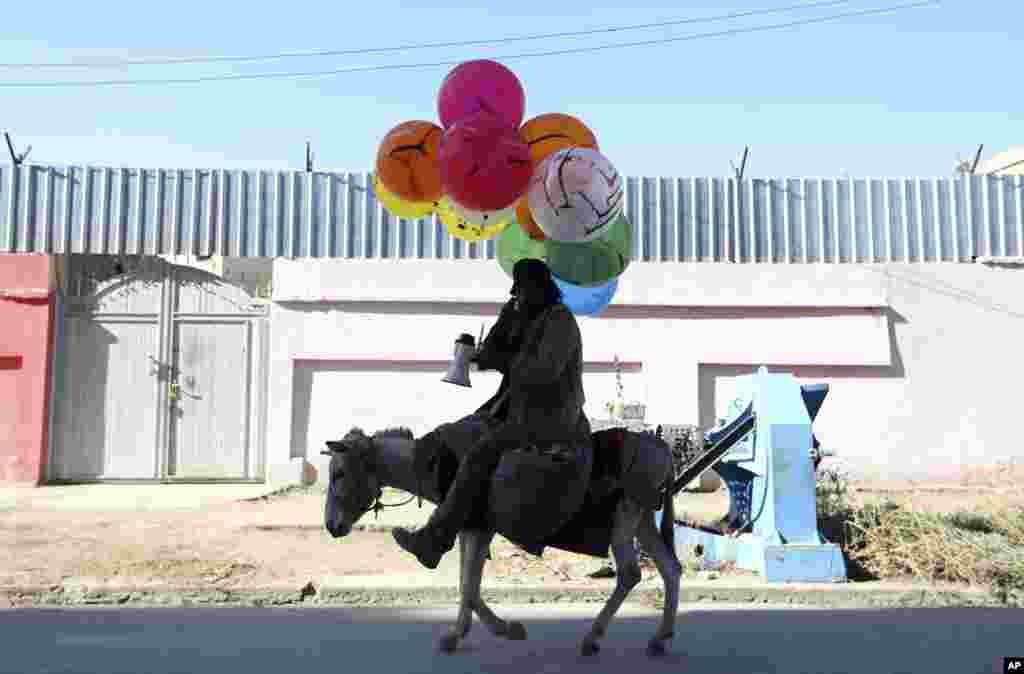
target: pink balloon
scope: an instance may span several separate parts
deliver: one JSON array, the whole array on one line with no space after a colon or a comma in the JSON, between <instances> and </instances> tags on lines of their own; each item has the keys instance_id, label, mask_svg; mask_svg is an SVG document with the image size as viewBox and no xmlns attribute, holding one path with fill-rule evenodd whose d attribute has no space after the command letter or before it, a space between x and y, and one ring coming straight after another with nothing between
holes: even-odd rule
<instances>
[{"instance_id":1,"label":"pink balloon","mask_svg":"<svg viewBox=\"0 0 1024 674\"><path fill-rule=\"evenodd\" d=\"M507 126L504 121L489 113L479 112L452 125L442 136L439 155L442 189L451 199L464 208L481 211L495 211L510 207L526 192L533 171L529 148L515 127Z\"/></svg>"},{"instance_id":2,"label":"pink balloon","mask_svg":"<svg viewBox=\"0 0 1024 674\"><path fill-rule=\"evenodd\" d=\"M517 76L505 66L492 60L483 59L463 62L448 73L442 84L438 97L438 110L441 123L444 130L467 117L482 111L490 112L510 126L518 129L523 120L525 109L525 92Z\"/></svg>"}]
</instances>

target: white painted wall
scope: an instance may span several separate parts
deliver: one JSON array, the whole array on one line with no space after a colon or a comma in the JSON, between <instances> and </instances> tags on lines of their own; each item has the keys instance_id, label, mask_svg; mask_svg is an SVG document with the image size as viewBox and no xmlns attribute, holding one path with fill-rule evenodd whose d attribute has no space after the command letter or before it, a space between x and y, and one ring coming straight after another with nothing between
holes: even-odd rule
<instances>
[{"instance_id":1,"label":"white painted wall","mask_svg":"<svg viewBox=\"0 0 1024 674\"><path fill-rule=\"evenodd\" d=\"M646 402L649 422L713 424L716 379L752 371L758 365L794 372L802 382L826 382L833 386L816 423L815 434L855 472L890 477L947 479L1000 458L1021 455L1006 427L1016 401L1011 391L1024 372L1019 355L1024 318L1023 279L1020 269L961 264L828 265L743 265L684 263L633 263L623 276L615 302L599 319L580 318L585 360L591 363L585 383L590 417L604 416L602 405L614 395L614 374L606 364L616 357L636 364L624 376L626 399ZM497 377L473 373L474 388L467 390L439 382L456 336L463 331L478 335L482 321L492 325L511 282L494 261L344 260L275 261L268 418L270 479L292 479L292 456L307 456L320 467L322 442L360 424L368 430L404 422L418 433L471 411L497 388Z\"/></svg>"}]
</instances>

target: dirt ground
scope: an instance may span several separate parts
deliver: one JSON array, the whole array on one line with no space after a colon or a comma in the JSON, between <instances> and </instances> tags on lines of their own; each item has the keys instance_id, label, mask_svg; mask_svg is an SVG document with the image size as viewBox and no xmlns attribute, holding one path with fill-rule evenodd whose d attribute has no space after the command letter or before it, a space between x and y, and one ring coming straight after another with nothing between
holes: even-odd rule
<instances>
[{"instance_id":1,"label":"dirt ground","mask_svg":"<svg viewBox=\"0 0 1024 674\"><path fill-rule=\"evenodd\" d=\"M93 586L114 585L245 588L278 587L302 587L311 581L317 586L326 579L364 578L369 585L375 578L387 584L424 576L423 568L395 545L388 531L355 531L344 539L334 540L325 531L322 522L324 494L313 491L249 502L238 502L204 510L149 512L60 512L38 511L0 513L0 538L6 542L0 549L0 586L52 586L70 580ZM577 567L583 563L591 571L601 567L601 560L549 549L541 559L533 558L499 537L492 545L493 560L488 567L488 578L515 583L575 580L592 583ZM448 554L437 573L449 579L457 578L458 554ZM372 525L372 515L363 518Z\"/></svg>"},{"instance_id":2,"label":"dirt ground","mask_svg":"<svg viewBox=\"0 0 1024 674\"><path fill-rule=\"evenodd\" d=\"M322 527L323 491L315 488L278 496L230 503L203 510L136 512L58 512L47 510L0 511L0 586L53 586L71 580L92 586L115 585L236 588L299 587L333 578L366 582L429 577L415 560L397 548L387 531L357 531L338 541L331 538ZM493 582L545 584L551 582L610 587L614 580L588 578L588 574L601 567L604 560L548 549L542 559L533 558L499 537L492 546L493 561L488 565L487 578ZM970 510L994 502L1024 505L1024 491L1011 487L960 487L948 485L862 484L850 494L855 501L885 497L937 511ZM724 490L713 494L683 493L677 496L677 515L709 522L728 511L728 496ZM437 573L455 583L458 554L448 555ZM647 566L644 580L655 581L655 571Z\"/></svg>"},{"instance_id":3,"label":"dirt ground","mask_svg":"<svg viewBox=\"0 0 1024 674\"><path fill-rule=\"evenodd\" d=\"M995 507L1007 506L1024 507L1024 489L1017 487L962 487L946 485L906 487L895 485L873 485L856 488L850 495L853 503L862 504L868 500L890 500L905 506L911 506L924 511L940 512L973 511Z\"/></svg>"}]
</instances>

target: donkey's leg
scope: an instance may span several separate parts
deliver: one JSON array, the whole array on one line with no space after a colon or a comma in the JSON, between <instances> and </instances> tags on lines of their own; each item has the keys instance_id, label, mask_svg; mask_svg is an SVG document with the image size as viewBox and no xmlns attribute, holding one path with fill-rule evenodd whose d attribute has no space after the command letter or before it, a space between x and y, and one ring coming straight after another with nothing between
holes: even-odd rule
<instances>
[{"instance_id":1,"label":"donkey's leg","mask_svg":"<svg viewBox=\"0 0 1024 674\"><path fill-rule=\"evenodd\" d=\"M518 621L505 621L501 619L484 603L482 599L478 599L477 603L475 607L475 611L482 621L495 636L502 637L511 640L523 640L527 639L527 632L524 625Z\"/></svg>"},{"instance_id":2,"label":"donkey's leg","mask_svg":"<svg viewBox=\"0 0 1024 674\"><path fill-rule=\"evenodd\" d=\"M476 538L476 547L473 566L465 578L465 586L463 591L472 597L474 611L493 635L513 640L526 640L526 631L522 623L515 621L503 621L486 605L481 596L480 590L488 547L495 533L491 531L475 531L470 533Z\"/></svg>"},{"instance_id":3,"label":"donkey's leg","mask_svg":"<svg viewBox=\"0 0 1024 674\"><path fill-rule=\"evenodd\" d=\"M667 650L667 643L673 636L679 601L680 582L682 567L671 550L666 546L654 524L653 512L646 512L642 518L637 532L639 541L642 547L652 558L662 579L665 590L665 600L662 619L657 631L648 644L647 651L649 655L656 656L664 655Z\"/></svg>"},{"instance_id":4,"label":"donkey's leg","mask_svg":"<svg viewBox=\"0 0 1024 674\"><path fill-rule=\"evenodd\" d=\"M642 507L624 496L617 507L614 517L612 536L612 552L615 560L617 572L615 589L604 607L595 620L590 631L584 638L580 646L581 655L594 655L599 649L598 640L605 635L608 625L632 589L641 579L641 573L638 562L634 541L642 512Z\"/></svg>"},{"instance_id":5,"label":"donkey's leg","mask_svg":"<svg viewBox=\"0 0 1024 674\"><path fill-rule=\"evenodd\" d=\"M474 532L463 531L459 533L460 556L460 605L456 622L452 629L441 638L439 645L441 651L448 653L454 652L457 648L459 643L469 632L472 624L473 602L474 594L471 589L470 577L474 561L474 552L476 548L476 543Z\"/></svg>"}]
</instances>

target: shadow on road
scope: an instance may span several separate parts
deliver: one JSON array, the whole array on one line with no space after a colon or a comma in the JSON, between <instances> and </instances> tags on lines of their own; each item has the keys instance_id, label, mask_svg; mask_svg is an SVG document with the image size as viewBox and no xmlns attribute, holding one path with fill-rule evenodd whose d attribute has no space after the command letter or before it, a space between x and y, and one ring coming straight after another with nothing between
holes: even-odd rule
<instances>
[{"instance_id":1,"label":"shadow on road","mask_svg":"<svg viewBox=\"0 0 1024 674\"><path fill-rule=\"evenodd\" d=\"M0 611L0 629L6 645L0 672L193 672L300 673L337 672L458 672L521 673L602 671L714 673L739 672L819 673L842 672L1000 672L1003 657L1018 654L1024 633L1024 612L1005 609L822 610L814 609L700 609L681 612L672 654L657 661L647 658L643 648L656 626L657 612L632 606L613 624L598 656L583 659L576 649L599 607L543 606L493 607L502 617L523 620L529 633L528 641L508 642L493 638L478 621L460 651L452 655L439 654L436 643L455 617L455 609L340 608L230 609L37 609Z\"/></svg>"}]
</instances>

